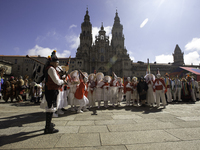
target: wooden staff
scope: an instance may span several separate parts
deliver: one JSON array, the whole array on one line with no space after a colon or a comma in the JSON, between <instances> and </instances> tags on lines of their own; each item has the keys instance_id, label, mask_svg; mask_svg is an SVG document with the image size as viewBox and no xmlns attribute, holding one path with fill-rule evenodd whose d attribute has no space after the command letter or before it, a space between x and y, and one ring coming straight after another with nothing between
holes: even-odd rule
<instances>
[{"instance_id":1,"label":"wooden staff","mask_svg":"<svg viewBox=\"0 0 200 150\"><path fill-rule=\"evenodd\" d=\"M28 55L26 55L26 57L31 59L41 64L46 65L42 62L38 61L38 60L33 58Z\"/></svg>"}]
</instances>

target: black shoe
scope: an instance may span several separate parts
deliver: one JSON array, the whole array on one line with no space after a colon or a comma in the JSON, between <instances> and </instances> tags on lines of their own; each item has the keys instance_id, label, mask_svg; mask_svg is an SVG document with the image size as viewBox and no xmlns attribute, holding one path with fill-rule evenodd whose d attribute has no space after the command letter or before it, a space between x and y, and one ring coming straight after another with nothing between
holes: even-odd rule
<instances>
[{"instance_id":1,"label":"black shoe","mask_svg":"<svg viewBox=\"0 0 200 150\"><path fill-rule=\"evenodd\" d=\"M60 110L64 111L68 111L66 109L63 108Z\"/></svg>"},{"instance_id":2,"label":"black shoe","mask_svg":"<svg viewBox=\"0 0 200 150\"><path fill-rule=\"evenodd\" d=\"M55 127L55 125L56 124L52 123L50 125L51 128Z\"/></svg>"},{"instance_id":3,"label":"black shoe","mask_svg":"<svg viewBox=\"0 0 200 150\"><path fill-rule=\"evenodd\" d=\"M59 130L58 129L50 128L48 129L44 129L44 134L51 134L59 132Z\"/></svg>"}]
</instances>

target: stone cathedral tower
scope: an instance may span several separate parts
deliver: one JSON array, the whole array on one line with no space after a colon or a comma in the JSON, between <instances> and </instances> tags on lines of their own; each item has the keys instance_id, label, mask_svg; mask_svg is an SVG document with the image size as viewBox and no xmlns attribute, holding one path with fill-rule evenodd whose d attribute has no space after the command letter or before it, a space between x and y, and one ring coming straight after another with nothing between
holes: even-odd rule
<instances>
[{"instance_id":1,"label":"stone cathedral tower","mask_svg":"<svg viewBox=\"0 0 200 150\"><path fill-rule=\"evenodd\" d=\"M120 23L120 19L116 10L116 12L112 29L112 38L110 43L109 38L106 34L106 32L104 29L103 22L97 36L95 36L95 40L93 44L92 43L92 25L90 22L90 17L87 10L84 18L84 22L81 25L80 41L80 45L77 50L76 57L79 66L83 66L84 70L82 71L85 71L89 73L93 73L95 69L97 73L98 72L102 72L106 75L112 75L112 72L116 72L117 76L123 77L125 75L130 75L132 74L131 70L132 64L131 66L132 62L130 59L124 46L124 41L125 39L123 33L123 27Z\"/></svg>"},{"instance_id":2,"label":"stone cathedral tower","mask_svg":"<svg viewBox=\"0 0 200 150\"><path fill-rule=\"evenodd\" d=\"M183 57L184 53L183 53L178 45L178 43L175 48L173 56L174 60L174 65L181 65L181 67L184 63L184 58Z\"/></svg>"}]
</instances>

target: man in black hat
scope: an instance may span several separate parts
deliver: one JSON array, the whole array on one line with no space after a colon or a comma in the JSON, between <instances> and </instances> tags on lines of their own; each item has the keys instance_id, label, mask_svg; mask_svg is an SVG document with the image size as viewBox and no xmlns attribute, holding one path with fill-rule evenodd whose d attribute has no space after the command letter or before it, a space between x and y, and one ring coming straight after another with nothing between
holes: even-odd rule
<instances>
[{"instance_id":1,"label":"man in black hat","mask_svg":"<svg viewBox=\"0 0 200 150\"><path fill-rule=\"evenodd\" d=\"M59 63L58 59L56 55L56 51L54 50L52 53L51 58L50 56L48 57L49 63L46 68L45 71L45 95L48 107L48 109L46 109L46 124L44 132L46 134L55 133L59 131L59 130L53 128L55 125L51 123L53 112L57 111L56 110L56 106L57 98L59 91L58 91L61 87L64 84L68 82L65 80L61 80L58 71L55 69L58 67Z\"/></svg>"}]
</instances>

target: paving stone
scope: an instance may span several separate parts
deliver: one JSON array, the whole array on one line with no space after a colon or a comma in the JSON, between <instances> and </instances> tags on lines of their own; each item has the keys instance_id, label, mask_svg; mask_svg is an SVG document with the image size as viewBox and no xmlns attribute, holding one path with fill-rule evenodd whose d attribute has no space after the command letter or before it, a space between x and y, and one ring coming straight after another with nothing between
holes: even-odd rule
<instances>
[{"instance_id":1,"label":"paving stone","mask_svg":"<svg viewBox=\"0 0 200 150\"><path fill-rule=\"evenodd\" d=\"M18 133L25 128L19 127L8 127L10 128L6 128L0 129L0 136L3 135L11 135L17 133Z\"/></svg>"},{"instance_id":2,"label":"paving stone","mask_svg":"<svg viewBox=\"0 0 200 150\"><path fill-rule=\"evenodd\" d=\"M55 128L59 130L59 133L78 133L80 126L55 126Z\"/></svg>"},{"instance_id":3,"label":"paving stone","mask_svg":"<svg viewBox=\"0 0 200 150\"><path fill-rule=\"evenodd\" d=\"M131 119L129 120L103 120L95 121L95 124L98 125L103 125L116 124L135 124L136 122L137 121Z\"/></svg>"},{"instance_id":4,"label":"paving stone","mask_svg":"<svg viewBox=\"0 0 200 150\"><path fill-rule=\"evenodd\" d=\"M118 132L100 133L102 144L103 145L117 145L126 144L143 143L160 142L174 141L178 141L179 139L164 131L160 130L152 130L150 131L140 131Z\"/></svg>"},{"instance_id":5,"label":"paving stone","mask_svg":"<svg viewBox=\"0 0 200 150\"><path fill-rule=\"evenodd\" d=\"M95 125L94 122L95 121L68 121L67 125Z\"/></svg>"},{"instance_id":6,"label":"paving stone","mask_svg":"<svg viewBox=\"0 0 200 150\"><path fill-rule=\"evenodd\" d=\"M52 118L53 122L55 119L55 121L60 120L64 120L68 121L73 120L76 118L76 115L70 115L68 116L60 116L57 118Z\"/></svg>"},{"instance_id":7,"label":"paving stone","mask_svg":"<svg viewBox=\"0 0 200 150\"><path fill-rule=\"evenodd\" d=\"M132 119L137 123L145 123L158 122L163 122L161 121L160 120L151 118L152 119L146 118L138 118L140 119L134 118L136 119Z\"/></svg>"},{"instance_id":8,"label":"paving stone","mask_svg":"<svg viewBox=\"0 0 200 150\"><path fill-rule=\"evenodd\" d=\"M163 122L175 122L180 121L178 122L182 121L184 120L182 120L177 117L158 117L160 118L155 118Z\"/></svg>"},{"instance_id":9,"label":"paving stone","mask_svg":"<svg viewBox=\"0 0 200 150\"><path fill-rule=\"evenodd\" d=\"M154 143L142 144L126 145L127 149L130 150L174 150L172 149L177 150L199 150L200 144L200 140L195 140L197 141L184 141L174 142L158 143Z\"/></svg>"},{"instance_id":10,"label":"paving stone","mask_svg":"<svg viewBox=\"0 0 200 150\"><path fill-rule=\"evenodd\" d=\"M143 118L147 118L150 119L154 118L152 119L162 118L169 117L167 118L173 117L175 116L169 113L165 113L157 112L157 113L143 114L139 114L137 115Z\"/></svg>"},{"instance_id":11,"label":"paving stone","mask_svg":"<svg viewBox=\"0 0 200 150\"><path fill-rule=\"evenodd\" d=\"M111 117L115 120L116 119L121 119L119 120L124 119L137 119L135 118L139 119L143 118L139 116L134 114L129 115L125 114L127 115L123 114L125 115L114 115Z\"/></svg>"},{"instance_id":12,"label":"paving stone","mask_svg":"<svg viewBox=\"0 0 200 150\"><path fill-rule=\"evenodd\" d=\"M99 146L85 147L72 147L74 148L69 147L61 148L56 148L50 149L48 148L47 150L127 150L126 146L125 145L122 145L118 146ZM43 149L36 149L39 150L46 150L45 148ZM22 149L25 150L33 150L31 149Z\"/></svg>"},{"instance_id":13,"label":"paving stone","mask_svg":"<svg viewBox=\"0 0 200 150\"><path fill-rule=\"evenodd\" d=\"M184 122L186 121L182 122L184 121L180 122L173 122L173 124L177 125L183 128L189 128L196 127L200 127L200 121L190 121Z\"/></svg>"},{"instance_id":14,"label":"paving stone","mask_svg":"<svg viewBox=\"0 0 200 150\"><path fill-rule=\"evenodd\" d=\"M39 122L32 123L26 124L24 124L22 125L26 127L27 126L45 126L46 122L47 121L41 121ZM63 120L65 121L59 120L54 121L56 120L52 121L56 126L65 126L66 125L68 121Z\"/></svg>"},{"instance_id":15,"label":"paving stone","mask_svg":"<svg viewBox=\"0 0 200 150\"><path fill-rule=\"evenodd\" d=\"M79 132L80 133L85 133L96 132L100 133L98 132L108 132L108 130L107 126L81 126Z\"/></svg>"},{"instance_id":16,"label":"paving stone","mask_svg":"<svg viewBox=\"0 0 200 150\"><path fill-rule=\"evenodd\" d=\"M99 146L101 145L99 135L99 133L84 133L82 134L64 134L61 138L57 143L55 147L82 147L87 146L85 147L90 146Z\"/></svg>"},{"instance_id":17,"label":"paving stone","mask_svg":"<svg viewBox=\"0 0 200 150\"><path fill-rule=\"evenodd\" d=\"M178 138L182 140L193 140L200 139L200 128L181 128L179 129L166 129L165 131L171 134L172 135L173 135Z\"/></svg>"},{"instance_id":18,"label":"paving stone","mask_svg":"<svg viewBox=\"0 0 200 150\"><path fill-rule=\"evenodd\" d=\"M168 123L160 122L155 122L157 123L153 122L155 123L144 123L128 124L112 125L107 125L109 130L109 131L114 132L118 131L116 132L131 131L147 130L155 130L164 129L175 128L179 128L179 126L173 124L169 122L170 123L166 122Z\"/></svg>"},{"instance_id":19,"label":"paving stone","mask_svg":"<svg viewBox=\"0 0 200 150\"><path fill-rule=\"evenodd\" d=\"M179 119L186 121L200 121L200 117L198 116L191 116L189 117L176 117Z\"/></svg>"},{"instance_id":20,"label":"paving stone","mask_svg":"<svg viewBox=\"0 0 200 150\"><path fill-rule=\"evenodd\" d=\"M48 150L71 150L91 150L95 149L100 150L120 149L124 150L139 149L152 149L156 150L169 149L178 149L182 150L190 149L194 150L199 149L200 137L200 116L199 118L200 110L200 101L196 102L196 104L169 104L166 109L159 109L144 107L120 107L104 109L103 107L97 110L97 115L92 115L92 111L81 113L71 112L67 110L64 115L61 115L57 118L53 118L52 122L56 124L56 129L59 129L59 133L44 135L45 117L45 113L39 107L39 105L29 104L29 102L17 104L3 103L0 99L0 149L37 150L47 149Z\"/></svg>"},{"instance_id":21,"label":"paving stone","mask_svg":"<svg viewBox=\"0 0 200 150\"><path fill-rule=\"evenodd\" d=\"M112 117L107 115L103 116L95 115L88 115L86 116L78 116L74 119L77 121L79 121L84 120L82 121L87 120L112 120Z\"/></svg>"},{"instance_id":22,"label":"paving stone","mask_svg":"<svg viewBox=\"0 0 200 150\"><path fill-rule=\"evenodd\" d=\"M31 149L36 148L53 148L56 144L57 142L60 138L62 134L47 134L49 135L39 134L30 135L27 133L23 132L21 133L12 135L3 137L1 140L0 147L2 149L22 149L27 148Z\"/></svg>"}]
</instances>

